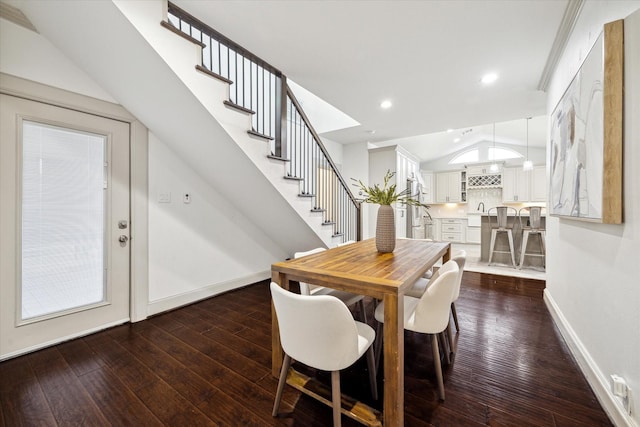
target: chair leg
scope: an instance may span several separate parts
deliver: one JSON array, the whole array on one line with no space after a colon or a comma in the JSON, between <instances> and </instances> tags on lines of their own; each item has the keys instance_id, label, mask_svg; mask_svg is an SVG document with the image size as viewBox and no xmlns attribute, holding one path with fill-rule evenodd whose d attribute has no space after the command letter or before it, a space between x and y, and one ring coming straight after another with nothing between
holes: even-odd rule
<instances>
[{"instance_id":1,"label":"chair leg","mask_svg":"<svg viewBox=\"0 0 640 427\"><path fill-rule=\"evenodd\" d=\"M431 335L433 357L434 359L434 365L436 373L438 384L439 396L441 400L445 401L445 394L443 380L443 376L440 361L439 351L438 344L438 339L436 333Z\"/></svg>"},{"instance_id":2,"label":"chair leg","mask_svg":"<svg viewBox=\"0 0 640 427\"><path fill-rule=\"evenodd\" d=\"M493 229L491 232L490 248L490 252L489 256L488 265L491 265L494 251L497 233L497 229Z\"/></svg>"},{"instance_id":3,"label":"chair leg","mask_svg":"<svg viewBox=\"0 0 640 427\"><path fill-rule=\"evenodd\" d=\"M339 371L331 371L332 395L333 419L333 427L341 427L341 403L340 380L340 375Z\"/></svg>"},{"instance_id":4,"label":"chair leg","mask_svg":"<svg viewBox=\"0 0 640 427\"><path fill-rule=\"evenodd\" d=\"M272 414L274 417L278 415L280 405L283 391L291 362L291 359L289 355L285 354L279 380L273 409Z\"/></svg>"},{"instance_id":5,"label":"chair leg","mask_svg":"<svg viewBox=\"0 0 640 427\"><path fill-rule=\"evenodd\" d=\"M449 366L451 362L450 353L447 343L447 340L445 336L444 332L442 332L437 334L444 358L445 363Z\"/></svg>"},{"instance_id":6,"label":"chair leg","mask_svg":"<svg viewBox=\"0 0 640 427\"><path fill-rule=\"evenodd\" d=\"M374 400L378 400L378 395L376 375L377 370L376 367L376 362L373 345L367 350L367 360L372 396Z\"/></svg>"},{"instance_id":7,"label":"chair leg","mask_svg":"<svg viewBox=\"0 0 640 427\"><path fill-rule=\"evenodd\" d=\"M381 357L383 342L383 324L378 321L376 328L376 336L374 344L375 348L374 356L375 360L375 371L378 372Z\"/></svg>"},{"instance_id":8,"label":"chair leg","mask_svg":"<svg viewBox=\"0 0 640 427\"><path fill-rule=\"evenodd\" d=\"M361 298L359 302L360 317L360 321L366 324L368 323L367 320L366 308L365 305L364 298Z\"/></svg>"},{"instance_id":9,"label":"chair leg","mask_svg":"<svg viewBox=\"0 0 640 427\"><path fill-rule=\"evenodd\" d=\"M455 302L452 302L451 305L451 312L453 317L456 330L458 333L460 330L458 320L457 313L455 305Z\"/></svg>"},{"instance_id":10,"label":"chair leg","mask_svg":"<svg viewBox=\"0 0 640 427\"><path fill-rule=\"evenodd\" d=\"M526 229L523 233L523 238L521 252L520 258L519 269L522 269L523 266L527 248L529 235L530 235L530 231Z\"/></svg>"},{"instance_id":11,"label":"chair leg","mask_svg":"<svg viewBox=\"0 0 640 427\"><path fill-rule=\"evenodd\" d=\"M508 242L509 242L510 252L512 263L513 268L517 268L515 261L515 253L513 237L513 236L511 229L507 230Z\"/></svg>"},{"instance_id":12,"label":"chair leg","mask_svg":"<svg viewBox=\"0 0 640 427\"><path fill-rule=\"evenodd\" d=\"M451 329L451 323L449 320L449 322L446 329L448 341L449 342L450 356L452 362L455 356L456 349L454 345L454 340L453 335Z\"/></svg>"}]
</instances>

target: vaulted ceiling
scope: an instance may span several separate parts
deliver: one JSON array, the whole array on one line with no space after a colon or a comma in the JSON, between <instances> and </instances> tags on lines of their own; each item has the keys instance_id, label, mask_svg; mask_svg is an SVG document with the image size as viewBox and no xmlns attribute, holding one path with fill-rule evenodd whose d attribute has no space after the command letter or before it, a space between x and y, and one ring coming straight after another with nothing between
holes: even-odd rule
<instances>
[{"instance_id":1,"label":"vaulted ceiling","mask_svg":"<svg viewBox=\"0 0 640 427\"><path fill-rule=\"evenodd\" d=\"M570 0L543 1L539 0L363 1L225 1L175 0L176 4L283 71L289 78L359 122L358 126L326 133L325 137L341 143L369 141L375 143L403 138L423 149L422 159L456 148L446 130L453 129L460 134L471 127L476 140L493 132L485 125L497 122L496 135L506 143L525 144L525 117L545 115L547 95L543 92L545 69ZM546 122L543 118L530 121L530 144L544 146ZM483 85L479 79L488 72L496 72L500 78L492 85ZM380 109L380 102L387 99L394 103L390 109Z\"/></svg>"}]
</instances>

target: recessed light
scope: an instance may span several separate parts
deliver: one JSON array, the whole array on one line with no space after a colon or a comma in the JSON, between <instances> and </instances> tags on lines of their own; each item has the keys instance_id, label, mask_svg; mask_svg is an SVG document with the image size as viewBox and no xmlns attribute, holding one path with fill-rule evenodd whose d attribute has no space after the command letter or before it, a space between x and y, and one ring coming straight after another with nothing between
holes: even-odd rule
<instances>
[{"instance_id":1,"label":"recessed light","mask_svg":"<svg viewBox=\"0 0 640 427\"><path fill-rule=\"evenodd\" d=\"M453 132L453 129L450 128L449 130L448 128L446 132L449 133Z\"/></svg>"},{"instance_id":2,"label":"recessed light","mask_svg":"<svg viewBox=\"0 0 640 427\"><path fill-rule=\"evenodd\" d=\"M481 82L484 84L490 84L494 82L498 79L498 75L495 73L487 73L489 74L485 74L481 79Z\"/></svg>"},{"instance_id":3,"label":"recessed light","mask_svg":"<svg viewBox=\"0 0 640 427\"><path fill-rule=\"evenodd\" d=\"M387 100L386 100L382 102L381 101L380 107L384 109L387 109L391 107L392 105L391 101Z\"/></svg>"},{"instance_id":4,"label":"recessed light","mask_svg":"<svg viewBox=\"0 0 640 427\"><path fill-rule=\"evenodd\" d=\"M459 142L461 139L460 138L456 138L452 141L455 143Z\"/></svg>"}]
</instances>

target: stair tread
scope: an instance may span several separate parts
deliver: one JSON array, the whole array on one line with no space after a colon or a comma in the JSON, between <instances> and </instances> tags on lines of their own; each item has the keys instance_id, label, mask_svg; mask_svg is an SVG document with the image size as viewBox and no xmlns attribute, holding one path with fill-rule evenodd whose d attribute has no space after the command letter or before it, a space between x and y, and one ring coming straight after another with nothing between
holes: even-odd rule
<instances>
[{"instance_id":1,"label":"stair tread","mask_svg":"<svg viewBox=\"0 0 640 427\"><path fill-rule=\"evenodd\" d=\"M310 212L317 212L319 213L327 211L325 210L327 209L319 208L315 208L310 210L312 211Z\"/></svg>"},{"instance_id":2,"label":"stair tread","mask_svg":"<svg viewBox=\"0 0 640 427\"><path fill-rule=\"evenodd\" d=\"M195 68L199 71L209 76L229 84L233 84L233 81L230 80L212 71L201 65L196 65Z\"/></svg>"},{"instance_id":3,"label":"stair tread","mask_svg":"<svg viewBox=\"0 0 640 427\"><path fill-rule=\"evenodd\" d=\"M267 158L272 158L270 159L278 160L286 162L290 162L290 159L289 159L282 157L274 155L270 154L272 155L267 155Z\"/></svg>"},{"instance_id":4,"label":"stair tread","mask_svg":"<svg viewBox=\"0 0 640 427\"><path fill-rule=\"evenodd\" d=\"M179 29L169 22L163 20L163 21L160 22L160 25L165 28L179 36L187 40L204 48L206 47L206 44L205 44L199 40L196 39L183 32Z\"/></svg>"},{"instance_id":5,"label":"stair tread","mask_svg":"<svg viewBox=\"0 0 640 427\"><path fill-rule=\"evenodd\" d=\"M249 109L235 103L229 100L226 100L222 102L227 106L229 107L240 111L243 112L251 114L256 114L255 111Z\"/></svg>"},{"instance_id":6,"label":"stair tread","mask_svg":"<svg viewBox=\"0 0 640 427\"><path fill-rule=\"evenodd\" d=\"M254 136L264 139L269 140L273 140L274 138L270 136L260 133L254 130L248 130L247 133Z\"/></svg>"},{"instance_id":7,"label":"stair tread","mask_svg":"<svg viewBox=\"0 0 640 427\"><path fill-rule=\"evenodd\" d=\"M305 194L298 194L298 197L315 197L315 194L307 193Z\"/></svg>"},{"instance_id":8,"label":"stair tread","mask_svg":"<svg viewBox=\"0 0 640 427\"><path fill-rule=\"evenodd\" d=\"M303 181L304 179L305 178L290 176L284 176L284 179L300 181Z\"/></svg>"}]
</instances>

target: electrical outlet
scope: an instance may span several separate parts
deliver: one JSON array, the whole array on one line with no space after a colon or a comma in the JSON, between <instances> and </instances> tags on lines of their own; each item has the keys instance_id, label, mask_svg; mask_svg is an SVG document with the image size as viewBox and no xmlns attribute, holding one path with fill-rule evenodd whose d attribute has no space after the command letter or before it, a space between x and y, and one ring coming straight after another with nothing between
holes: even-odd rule
<instances>
[{"instance_id":1,"label":"electrical outlet","mask_svg":"<svg viewBox=\"0 0 640 427\"><path fill-rule=\"evenodd\" d=\"M628 387L625 380L621 376L615 375L611 375L612 383L612 390L615 396L623 398L627 398Z\"/></svg>"},{"instance_id":2,"label":"electrical outlet","mask_svg":"<svg viewBox=\"0 0 640 427\"><path fill-rule=\"evenodd\" d=\"M611 375L612 384L611 384L613 395L619 397L627 413L627 414L631 415L631 390L625 380L621 377L617 375Z\"/></svg>"}]
</instances>

